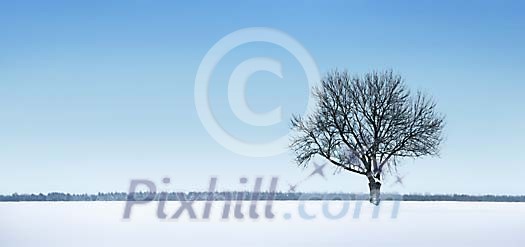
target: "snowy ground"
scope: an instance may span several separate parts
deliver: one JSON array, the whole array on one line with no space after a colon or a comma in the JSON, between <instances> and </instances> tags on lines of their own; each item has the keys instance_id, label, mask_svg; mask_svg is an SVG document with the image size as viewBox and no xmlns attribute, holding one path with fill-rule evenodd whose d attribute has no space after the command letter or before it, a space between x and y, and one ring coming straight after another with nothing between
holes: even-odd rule
<instances>
[{"instance_id":1,"label":"snowy ground","mask_svg":"<svg viewBox=\"0 0 525 247\"><path fill-rule=\"evenodd\" d=\"M373 219L372 206L363 202L359 217L355 217L356 202L348 202L348 213L340 215L339 219L328 219L324 213L335 215L344 210L343 202L330 202L327 206L320 202L306 202L302 211L298 202L274 202L275 219L264 219L264 203L261 202L258 210L263 218L257 219L233 219L225 220L219 219L223 209L223 202L214 204L211 217L207 220L190 220L185 212L178 220L159 220L156 215L157 204L140 205L135 207L129 220L122 219L125 202L58 202L54 203L38 202L0 203L0 247L15 247L36 246L40 247L73 246L168 246L349 246L525 246L525 203L480 203L432 202L401 202L397 218L391 218L393 202L383 202L377 218ZM169 202L165 211L170 217L179 207L178 202ZM197 202L194 206L195 211L201 218L203 202ZM316 215L316 219L307 219L299 215L303 211L309 215ZM247 213L249 203L243 206ZM329 208L328 212L323 212L323 208Z\"/></svg>"}]
</instances>

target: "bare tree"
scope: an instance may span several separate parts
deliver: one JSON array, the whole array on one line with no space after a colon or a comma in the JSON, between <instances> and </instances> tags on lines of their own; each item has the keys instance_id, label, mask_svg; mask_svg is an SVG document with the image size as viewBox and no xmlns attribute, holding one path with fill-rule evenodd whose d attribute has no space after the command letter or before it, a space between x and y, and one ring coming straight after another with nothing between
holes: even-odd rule
<instances>
[{"instance_id":1,"label":"bare tree","mask_svg":"<svg viewBox=\"0 0 525 247\"><path fill-rule=\"evenodd\" d=\"M352 77L346 72L331 71L323 79L320 86L314 88L314 95L319 103L315 111L304 117L294 116L292 120L292 128L295 132L290 146L296 155L296 162L300 165L306 165L316 155L321 156L340 169L366 176L369 182L370 194L370 202L377 205L380 201L381 176L387 171L394 171L398 163L399 159L409 157L433 156L438 155L444 124L444 116L436 112L436 104L432 99L420 92L412 93L406 86L401 76L394 74L390 71L368 73L363 76L356 76Z\"/></svg>"}]
</instances>

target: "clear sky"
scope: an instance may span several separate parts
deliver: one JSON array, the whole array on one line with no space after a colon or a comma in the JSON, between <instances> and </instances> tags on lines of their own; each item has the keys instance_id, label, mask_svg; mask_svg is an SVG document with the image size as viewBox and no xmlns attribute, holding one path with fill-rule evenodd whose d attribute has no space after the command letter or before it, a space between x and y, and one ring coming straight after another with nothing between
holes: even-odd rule
<instances>
[{"instance_id":1,"label":"clear sky","mask_svg":"<svg viewBox=\"0 0 525 247\"><path fill-rule=\"evenodd\" d=\"M127 190L131 178L149 178L159 183L164 176L172 177L171 190L205 190L210 176L218 176L220 189L243 189L238 183L239 176L280 176L283 190L287 182L294 183L308 175L313 168L300 168L293 164L291 153L265 158L252 158L236 154L218 144L206 131L198 117L194 102L194 83L198 67L208 50L224 36L241 28L266 27L281 30L297 40L308 50L322 73L334 68L346 69L355 74L377 69L391 69L403 75L410 87L431 93L447 117L446 138L440 158L427 158L404 161L399 173L405 176L404 187L387 182L383 190L413 193L525 194L525 157L521 154L525 137L524 93L525 43L525 4L515 1L304 1L208 1L62 1L1 1L0 6L0 162L0 193L33 193L57 191L80 193ZM300 65L289 52L275 45L264 43L250 43L232 50L217 66L210 84L210 101L218 122L231 134L245 140L265 141L282 135L288 131L290 113L301 113L306 105L308 86ZM248 126L236 119L228 104L227 81L234 68L249 57L271 56L283 64L283 78L263 72L252 75L246 89L246 98L253 111L264 112L282 105L284 121L273 126L261 127ZM344 173L333 175L330 167L327 181L315 176L297 189L305 191L367 192L367 180L359 175Z\"/></svg>"}]
</instances>

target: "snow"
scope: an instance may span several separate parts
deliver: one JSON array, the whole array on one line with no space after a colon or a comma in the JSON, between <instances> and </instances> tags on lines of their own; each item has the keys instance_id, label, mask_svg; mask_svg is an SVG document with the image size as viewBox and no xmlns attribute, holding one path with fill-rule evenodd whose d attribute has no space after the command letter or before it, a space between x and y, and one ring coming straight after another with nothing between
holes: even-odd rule
<instances>
[{"instance_id":1,"label":"snow","mask_svg":"<svg viewBox=\"0 0 525 247\"><path fill-rule=\"evenodd\" d=\"M183 213L180 219L168 220L158 219L156 215L158 203L133 206L130 220L123 219L125 202L8 202L0 203L0 247L18 247L31 246L48 247L115 246L264 246L445 246L525 246L525 203L459 202L400 202L397 218L392 218L392 202L382 202L378 217L373 217L373 206L364 201L358 218L354 218L356 202L347 202L348 213L337 220L324 217L323 206L334 216L344 209L343 202L337 201L324 202L318 201L304 202L304 211L310 215L316 214L316 219L300 218L300 203L296 201L280 201L273 204L276 217L272 219L264 219L264 202L259 202L258 211L262 218L256 219L220 219L225 202L214 202L210 219L189 219L187 212ZM165 211L170 217L179 207L179 202L168 202ZM195 202L194 208L198 217L202 217L203 202ZM243 211L248 215L249 202L244 202Z\"/></svg>"}]
</instances>

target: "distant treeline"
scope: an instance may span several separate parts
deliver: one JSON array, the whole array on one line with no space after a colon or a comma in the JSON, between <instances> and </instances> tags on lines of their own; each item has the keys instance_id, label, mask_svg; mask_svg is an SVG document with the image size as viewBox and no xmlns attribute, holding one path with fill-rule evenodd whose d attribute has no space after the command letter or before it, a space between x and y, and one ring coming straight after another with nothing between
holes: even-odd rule
<instances>
[{"instance_id":1,"label":"distant treeline","mask_svg":"<svg viewBox=\"0 0 525 247\"><path fill-rule=\"evenodd\" d=\"M22 194L0 195L0 202L39 201L115 201L138 200L166 200L171 201L190 200L201 201L210 200L214 201L243 200L340 200L368 200L368 194L336 193L290 193L278 192L274 193L266 192L257 193L243 192L192 192L186 193L178 192L153 194L144 192L130 194L121 192L91 194L79 194L59 193L55 192L46 194ZM460 201L483 202L525 202L525 196L489 195L466 195L462 194L446 195L410 194L405 195L393 194L382 194L383 200L420 201Z\"/></svg>"}]
</instances>

